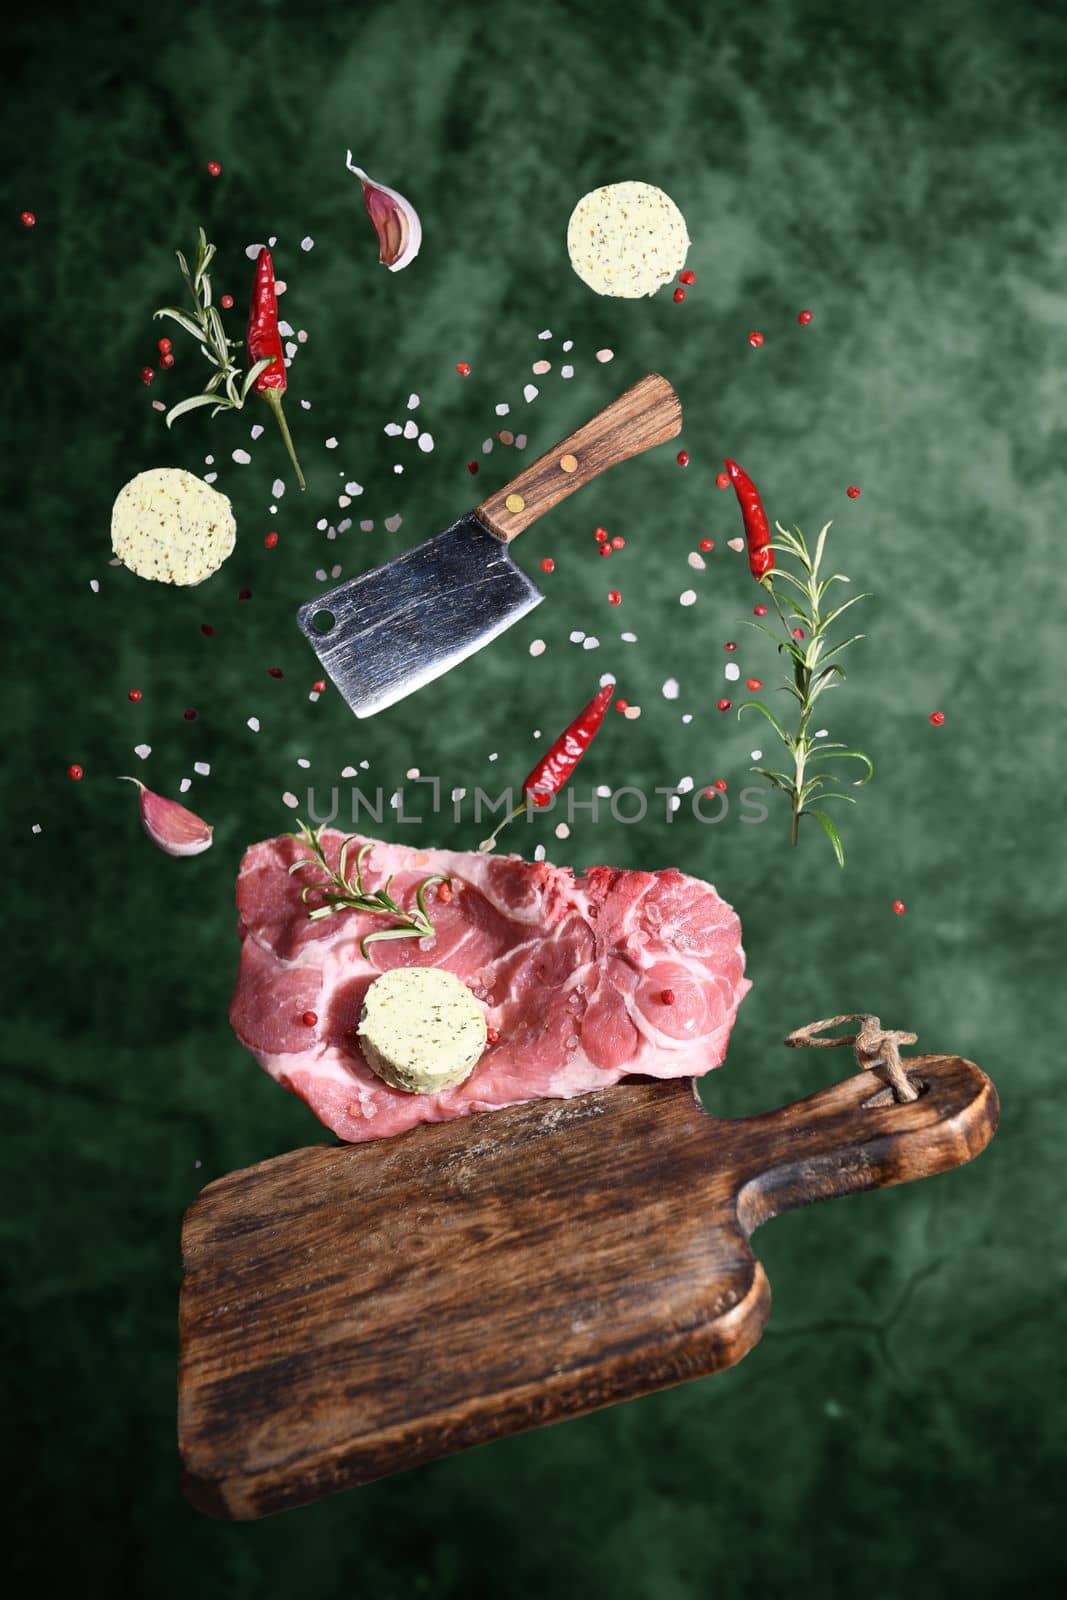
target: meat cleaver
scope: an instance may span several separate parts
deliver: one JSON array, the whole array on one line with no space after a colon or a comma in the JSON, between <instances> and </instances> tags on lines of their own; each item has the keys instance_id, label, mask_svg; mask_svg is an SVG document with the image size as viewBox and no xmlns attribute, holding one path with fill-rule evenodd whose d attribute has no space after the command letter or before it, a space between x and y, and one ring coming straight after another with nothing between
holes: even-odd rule
<instances>
[{"instance_id":1,"label":"meat cleaver","mask_svg":"<svg viewBox=\"0 0 1067 1600\"><path fill-rule=\"evenodd\" d=\"M460 520L387 564L320 595L299 608L298 622L326 671L358 718L369 717L406 697L476 652L539 604L544 596L512 560L508 544L535 520L610 467L677 436L681 428L681 407L674 389L661 375L649 374Z\"/></svg>"}]
</instances>

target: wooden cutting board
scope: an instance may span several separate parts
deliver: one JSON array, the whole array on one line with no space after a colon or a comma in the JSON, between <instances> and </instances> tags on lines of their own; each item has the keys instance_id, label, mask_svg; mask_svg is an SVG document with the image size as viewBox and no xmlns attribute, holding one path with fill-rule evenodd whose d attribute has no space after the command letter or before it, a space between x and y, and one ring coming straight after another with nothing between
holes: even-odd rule
<instances>
[{"instance_id":1,"label":"wooden cutting board","mask_svg":"<svg viewBox=\"0 0 1067 1600\"><path fill-rule=\"evenodd\" d=\"M195 1505L216 1517L260 1517L458 1450L729 1367L757 1343L770 1310L769 1283L747 1240L758 1224L799 1204L939 1173L973 1158L993 1136L999 1109L994 1086L976 1066L956 1056L922 1056L906 1062L920 1098L901 1105L875 1073L863 1072L782 1109L739 1120L714 1119L698 1103L692 1080L633 1080L569 1101L542 1101L365 1144L302 1149L210 1183L185 1216L180 1320L179 1431L186 1492Z\"/></svg>"}]
</instances>

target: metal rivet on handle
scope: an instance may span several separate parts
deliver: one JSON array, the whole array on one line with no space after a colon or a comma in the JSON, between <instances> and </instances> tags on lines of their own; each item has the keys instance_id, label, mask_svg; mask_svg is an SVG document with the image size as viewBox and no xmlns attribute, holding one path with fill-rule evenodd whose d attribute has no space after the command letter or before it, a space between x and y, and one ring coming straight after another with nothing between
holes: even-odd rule
<instances>
[{"instance_id":1,"label":"metal rivet on handle","mask_svg":"<svg viewBox=\"0 0 1067 1600\"><path fill-rule=\"evenodd\" d=\"M505 505L508 510L513 513L520 513L525 507L525 501L523 497L515 492L506 496Z\"/></svg>"},{"instance_id":2,"label":"metal rivet on handle","mask_svg":"<svg viewBox=\"0 0 1067 1600\"><path fill-rule=\"evenodd\" d=\"M572 454L566 454L559 460L559 465L562 471L566 473L573 473L577 468L578 463L576 457Z\"/></svg>"}]
</instances>

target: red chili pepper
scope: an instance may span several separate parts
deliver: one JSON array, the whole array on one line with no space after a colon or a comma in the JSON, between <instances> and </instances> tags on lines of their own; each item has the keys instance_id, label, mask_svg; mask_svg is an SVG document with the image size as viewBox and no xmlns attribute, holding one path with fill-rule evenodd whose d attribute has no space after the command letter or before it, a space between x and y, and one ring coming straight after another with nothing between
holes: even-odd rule
<instances>
[{"instance_id":1,"label":"red chili pepper","mask_svg":"<svg viewBox=\"0 0 1067 1600\"><path fill-rule=\"evenodd\" d=\"M727 458L725 464L741 507L751 572L758 581L763 581L775 566L775 556L772 548L769 524L756 486L740 466L734 461Z\"/></svg>"},{"instance_id":2,"label":"red chili pepper","mask_svg":"<svg viewBox=\"0 0 1067 1600\"><path fill-rule=\"evenodd\" d=\"M523 783L523 794L531 799L534 805L543 807L548 801L566 782L588 748L601 725L614 693L614 684L606 684L594 697L534 767Z\"/></svg>"},{"instance_id":3,"label":"red chili pepper","mask_svg":"<svg viewBox=\"0 0 1067 1600\"><path fill-rule=\"evenodd\" d=\"M251 363L272 357L271 364L260 373L255 382L255 392L265 399L273 412L294 467L301 491L306 487L282 407L282 397L287 387L287 378L282 341L278 325L278 316L273 265L269 250L263 246L258 257L247 332L247 346Z\"/></svg>"}]
</instances>

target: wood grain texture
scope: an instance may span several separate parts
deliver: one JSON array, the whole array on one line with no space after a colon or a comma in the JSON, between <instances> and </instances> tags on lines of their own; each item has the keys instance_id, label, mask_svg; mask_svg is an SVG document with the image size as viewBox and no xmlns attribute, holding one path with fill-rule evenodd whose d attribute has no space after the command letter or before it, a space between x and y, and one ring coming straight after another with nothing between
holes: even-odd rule
<instances>
[{"instance_id":1,"label":"wood grain texture","mask_svg":"<svg viewBox=\"0 0 1067 1600\"><path fill-rule=\"evenodd\" d=\"M186 1492L198 1507L221 1518L257 1518L453 1451L729 1367L760 1338L771 1305L768 1282L747 1241L758 1224L799 1204L939 1173L973 1158L993 1136L999 1111L994 1088L977 1066L954 1056L925 1056L907 1062L921 1097L899 1105L871 1073L861 1073L792 1105L751 1118L722 1121L706 1114L690 1081L632 1080L574 1100L536 1102L367 1144L303 1149L220 1179L206 1188L185 1216L180 1320L179 1433Z\"/></svg>"},{"instance_id":2,"label":"wood grain texture","mask_svg":"<svg viewBox=\"0 0 1067 1600\"><path fill-rule=\"evenodd\" d=\"M477 506L476 515L498 536L508 542L543 514L614 465L676 437L683 423L678 396L666 379L650 373L567 438L539 458L510 483ZM523 502L520 509L508 509L507 500L515 495ZM574 458L574 470L566 471L559 464L564 457Z\"/></svg>"}]
</instances>

